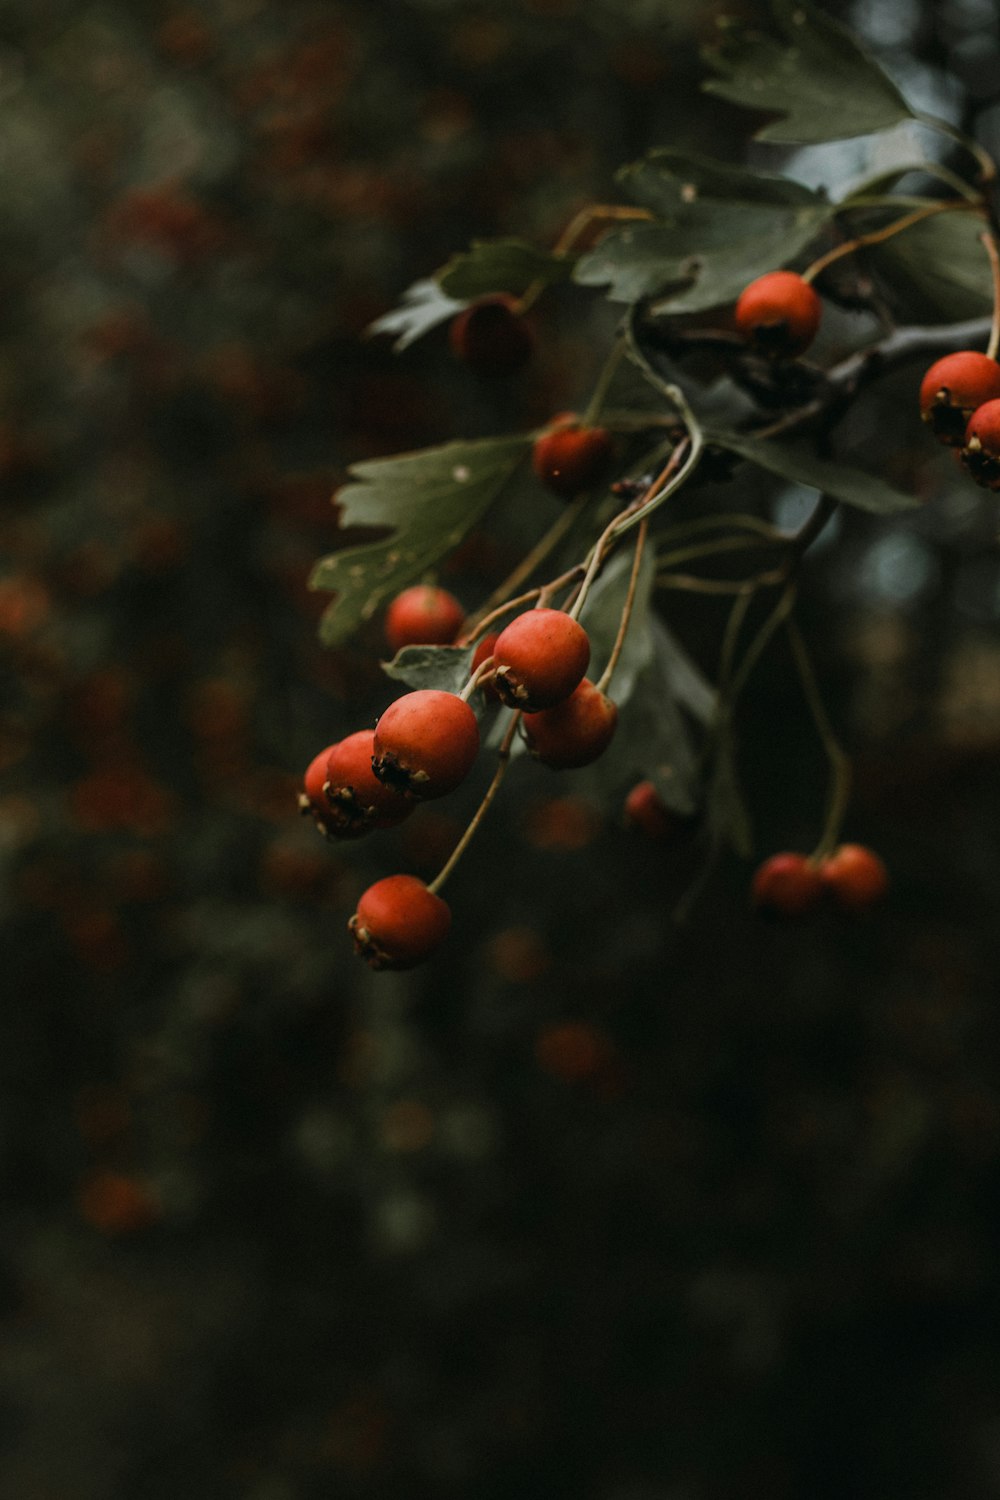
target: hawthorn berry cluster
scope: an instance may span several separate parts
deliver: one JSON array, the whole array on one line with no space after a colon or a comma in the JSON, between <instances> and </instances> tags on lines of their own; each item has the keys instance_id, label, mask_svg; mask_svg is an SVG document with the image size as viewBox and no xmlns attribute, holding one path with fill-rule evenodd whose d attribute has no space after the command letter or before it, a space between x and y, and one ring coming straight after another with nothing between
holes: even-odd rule
<instances>
[{"instance_id":1,"label":"hawthorn berry cluster","mask_svg":"<svg viewBox=\"0 0 1000 1500\"><path fill-rule=\"evenodd\" d=\"M497 712L498 762L479 807L438 876L430 882L393 874L366 890L349 925L358 951L376 968L407 968L431 954L448 932L451 914L439 893L495 796L517 736L536 760L558 771L591 765L617 742L647 774L625 798L625 822L656 841L671 841L685 818L698 818L706 869L726 841L748 859L751 843L735 771L737 702L762 654L779 633L787 642L829 770L826 814L815 850L773 854L755 870L750 897L759 910L790 918L821 908L860 913L884 899L890 878L877 852L843 840L851 766L834 733L795 613L803 557L842 503L887 516L918 503L885 481L839 461L833 431L868 383L915 355L935 357L920 386L920 414L978 484L1000 493L1000 263L995 164L973 139L913 109L845 31L805 1L774 12L784 39L710 50L714 93L757 110L773 84L780 120L764 128L768 139L816 144L894 128L904 120L944 134L973 167L966 175L932 156L837 193L676 150L655 150L620 174L635 202L581 209L549 252L514 240L479 243L406 293L406 305L377 320L372 331L398 334L400 350L447 317L450 353L478 378L507 378L523 368L537 346L531 311L545 289L570 279L628 305L583 415L559 411L539 433L458 444L356 466L342 515L395 530L390 541L338 552L318 565L313 582L337 595L320 628L333 644L387 599L385 641L401 658L389 671L410 686L375 723L322 751L309 766L300 802L329 838L353 838L403 821L424 801L447 795L465 780L480 756L480 716ZM565 506L478 612L434 584L406 584L448 551L512 480L529 442L532 473ZM952 326L895 327L892 258L933 260L923 285L949 281L951 252L926 249L937 239L965 258L954 282L967 300L970 274L993 284L993 317L985 353ZM752 509L703 507L692 517L665 506L689 481L729 481L743 463L819 493L813 510L796 531L785 530ZM729 598L716 683L709 682L650 609L654 591ZM848 347L824 369L810 353L830 301L868 316L874 333L834 333L819 348ZM617 551L616 626L584 606ZM611 681L638 616L644 616L635 669ZM825 88L825 60L845 83L839 103ZM919 197L890 187L919 170ZM655 745L634 747L635 726L651 726ZM979 274L967 265L976 238L986 253ZM428 648L419 668L404 660L408 645ZM535 583L553 555L563 571ZM607 662L589 676L595 641ZM691 319L702 310L718 318L705 329ZM689 387L683 360L698 359ZM618 721L635 696L640 712ZM438 537L419 529L436 516ZM884 254L891 274L871 271Z\"/></svg>"}]
</instances>

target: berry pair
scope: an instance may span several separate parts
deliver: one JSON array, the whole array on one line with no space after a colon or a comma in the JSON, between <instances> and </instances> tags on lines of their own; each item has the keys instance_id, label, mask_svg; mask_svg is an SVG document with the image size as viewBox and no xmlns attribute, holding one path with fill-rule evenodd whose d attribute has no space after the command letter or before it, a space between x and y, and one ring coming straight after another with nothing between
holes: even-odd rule
<instances>
[{"instance_id":1,"label":"berry pair","mask_svg":"<svg viewBox=\"0 0 1000 1500\"><path fill-rule=\"evenodd\" d=\"M752 893L754 904L761 910L788 917L802 916L815 909L829 895L842 910L858 912L876 905L887 893L889 882L885 865L879 856L865 846L854 844L843 844L827 857L817 861L798 853L786 852L773 855L758 868L753 878Z\"/></svg>"},{"instance_id":2,"label":"berry pair","mask_svg":"<svg viewBox=\"0 0 1000 1500\"><path fill-rule=\"evenodd\" d=\"M993 490L1000 490L1000 364L987 354L965 350L943 357L928 369L922 380L919 399L922 418L941 443L961 450L961 460L975 482Z\"/></svg>"}]
</instances>

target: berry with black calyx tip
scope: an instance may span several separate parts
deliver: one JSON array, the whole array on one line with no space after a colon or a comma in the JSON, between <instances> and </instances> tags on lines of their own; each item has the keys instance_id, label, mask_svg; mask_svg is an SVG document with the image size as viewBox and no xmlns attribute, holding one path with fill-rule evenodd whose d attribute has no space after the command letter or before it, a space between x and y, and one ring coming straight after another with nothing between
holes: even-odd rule
<instances>
[{"instance_id":1,"label":"berry with black calyx tip","mask_svg":"<svg viewBox=\"0 0 1000 1500\"><path fill-rule=\"evenodd\" d=\"M985 403L974 412L967 425L961 455L962 463L976 483L993 491L1000 490L1000 397Z\"/></svg>"},{"instance_id":2,"label":"berry with black calyx tip","mask_svg":"<svg viewBox=\"0 0 1000 1500\"><path fill-rule=\"evenodd\" d=\"M974 351L960 351L940 358L927 371L920 386L919 401L922 420L929 425L940 442L951 447L962 447L967 427L972 414L986 402L1000 398L1000 364L985 354Z\"/></svg>"},{"instance_id":3,"label":"berry with black calyx tip","mask_svg":"<svg viewBox=\"0 0 1000 1500\"><path fill-rule=\"evenodd\" d=\"M865 846L856 844L844 844L835 849L830 856L821 862L819 872L825 888L842 909L857 912L866 910L880 903L889 891L889 877L885 864L875 852Z\"/></svg>"},{"instance_id":4,"label":"berry with black calyx tip","mask_svg":"<svg viewBox=\"0 0 1000 1500\"><path fill-rule=\"evenodd\" d=\"M477 374L488 376L512 374L522 367L532 353L535 341L532 329L521 313L516 299L506 294L495 294L477 299L455 316L449 328L449 344L453 354Z\"/></svg>"},{"instance_id":5,"label":"berry with black calyx tip","mask_svg":"<svg viewBox=\"0 0 1000 1500\"><path fill-rule=\"evenodd\" d=\"M564 610L537 608L517 616L501 631L494 648L496 690L504 703L527 712L535 712L552 706L568 697L583 678L590 660L590 642L585 629Z\"/></svg>"},{"instance_id":6,"label":"berry with black calyx tip","mask_svg":"<svg viewBox=\"0 0 1000 1500\"><path fill-rule=\"evenodd\" d=\"M823 898L825 887L818 867L812 860L797 852L781 852L770 857L755 871L752 884L752 897L754 905L761 911L788 917L801 916L816 908Z\"/></svg>"},{"instance_id":7,"label":"berry with black calyx tip","mask_svg":"<svg viewBox=\"0 0 1000 1500\"><path fill-rule=\"evenodd\" d=\"M356 950L373 969L401 970L413 967L427 958L447 936L451 922L450 910L446 902L432 891L417 877L401 874L383 878L364 891L348 924Z\"/></svg>"},{"instance_id":8,"label":"berry with black calyx tip","mask_svg":"<svg viewBox=\"0 0 1000 1500\"><path fill-rule=\"evenodd\" d=\"M676 820L664 803L652 781L646 779L636 784L627 795L624 804L624 817L627 826L644 834L655 842L664 842L676 832Z\"/></svg>"},{"instance_id":9,"label":"berry with black calyx tip","mask_svg":"<svg viewBox=\"0 0 1000 1500\"><path fill-rule=\"evenodd\" d=\"M535 441L532 452L532 466L537 477L552 492L564 499L571 499L590 488L597 482L606 466L612 451L611 433L605 428L585 425L574 413L561 413Z\"/></svg>"},{"instance_id":10,"label":"berry with black calyx tip","mask_svg":"<svg viewBox=\"0 0 1000 1500\"><path fill-rule=\"evenodd\" d=\"M547 709L523 715L521 728L527 748L536 759L553 769L575 769L591 764L606 750L614 735L618 718L617 705L585 677L568 698Z\"/></svg>"},{"instance_id":11,"label":"berry with black calyx tip","mask_svg":"<svg viewBox=\"0 0 1000 1500\"><path fill-rule=\"evenodd\" d=\"M421 799L431 799L445 795L462 782L474 763L479 747L478 721L470 705L455 694L435 689L418 689L402 696L388 707L377 722L374 735L372 768L377 778L391 788Z\"/></svg>"},{"instance_id":12,"label":"berry with black calyx tip","mask_svg":"<svg viewBox=\"0 0 1000 1500\"><path fill-rule=\"evenodd\" d=\"M811 285L795 272L779 270L764 275L749 284L740 295L735 307L734 318L737 329L759 353L775 357L791 357L802 353L812 342L818 330L822 309L821 300Z\"/></svg>"},{"instance_id":13,"label":"berry with black calyx tip","mask_svg":"<svg viewBox=\"0 0 1000 1500\"><path fill-rule=\"evenodd\" d=\"M408 645L448 645L454 642L464 621L465 611L457 598L445 589L430 585L415 585L403 591L393 599L387 610L384 623L385 638L393 653Z\"/></svg>"},{"instance_id":14,"label":"berry with black calyx tip","mask_svg":"<svg viewBox=\"0 0 1000 1500\"><path fill-rule=\"evenodd\" d=\"M327 758L325 787L326 817L336 837L356 837L372 830L395 826L407 818L417 806L412 797L381 782L373 773L374 734L373 730L363 730L350 735L332 747Z\"/></svg>"}]
</instances>

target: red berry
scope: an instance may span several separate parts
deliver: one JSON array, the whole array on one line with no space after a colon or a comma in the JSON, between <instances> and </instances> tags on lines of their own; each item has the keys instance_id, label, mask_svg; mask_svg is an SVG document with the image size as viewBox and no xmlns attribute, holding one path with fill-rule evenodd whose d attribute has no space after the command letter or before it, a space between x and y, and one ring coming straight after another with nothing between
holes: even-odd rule
<instances>
[{"instance_id":1,"label":"red berry","mask_svg":"<svg viewBox=\"0 0 1000 1500\"><path fill-rule=\"evenodd\" d=\"M454 355L479 375L505 375L515 373L526 361L534 348L534 335L530 326L520 314L516 300L507 294L497 294L477 299L455 317L449 328L449 344Z\"/></svg>"},{"instance_id":2,"label":"red berry","mask_svg":"<svg viewBox=\"0 0 1000 1500\"><path fill-rule=\"evenodd\" d=\"M325 788L327 777L326 767L328 758L335 746L329 746L311 760L304 777L304 789L298 798L299 811L303 814L311 814L318 828L325 834L332 837L335 833L333 816L326 799Z\"/></svg>"},{"instance_id":3,"label":"red berry","mask_svg":"<svg viewBox=\"0 0 1000 1500\"><path fill-rule=\"evenodd\" d=\"M675 820L663 802L652 781L645 780L636 784L627 795L624 806L625 821L628 826L659 842L671 837L676 828Z\"/></svg>"},{"instance_id":4,"label":"red berry","mask_svg":"<svg viewBox=\"0 0 1000 1500\"><path fill-rule=\"evenodd\" d=\"M502 700L510 706L532 712L553 706L566 698L582 680L590 659L590 643L586 631L564 611L540 607L518 616L500 633L494 647L496 689Z\"/></svg>"},{"instance_id":5,"label":"red berry","mask_svg":"<svg viewBox=\"0 0 1000 1500\"><path fill-rule=\"evenodd\" d=\"M993 399L985 403L974 412L967 425L961 456L963 463L975 482L992 490L1000 490L1000 399Z\"/></svg>"},{"instance_id":6,"label":"red berry","mask_svg":"<svg viewBox=\"0 0 1000 1500\"><path fill-rule=\"evenodd\" d=\"M569 769L582 767L595 761L609 745L616 729L618 716L617 706L586 677L568 698L545 710L525 714L522 723L523 734L529 750L535 758L554 769Z\"/></svg>"},{"instance_id":7,"label":"red berry","mask_svg":"<svg viewBox=\"0 0 1000 1500\"><path fill-rule=\"evenodd\" d=\"M818 329L822 307L820 299L810 284L797 274L789 271L776 271L765 275L747 285L736 303L734 316L737 329L763 353L778 356L790 356L802 353L812 341Z\"/></svg>"},{"instance_id":8,"label":"red berry","mask_svg":"<svg viewBox=\"0 0 1000 1500\"><path fill-rule=\"evenodd\" d=\"M975 410L986 402L1000 398L1000 363L986 355L973 351L962 351L940 358L927 371L921 383L919 401L922 420L929 424L936 437L946 446L961 447L969 420Z\"/></svg>"},{"instance_id":9,"label":"red berry","mask_svg":"<svg viewBox=\"0 0 1000 1500\"><path fill-rule=\"evenodd\" d=\"M375 729L372 766L376 777L390 787L423 799L442 797L459 785L471 768L479 748L479 731L475 714L469 705L456 695L442 690L420 689L404 695L389 706L378 721Z\"/></svg>"},{"instance_id":10,"label":"red berry","mask_svg":"<svg viewBox=\"0 0 1000 1500\"><path fill-rule=\"evenodd\" d=\"M537 438L533 446L532 463L535 474L551 491L563 498L570 499L591 487L595 483L611 454L612 444L611 434L605 428L584 426L573 414L562 414L551 428Z\"/></svg>"},{"instance_id":11,"label":"red berry","mask_svg":"<svg viewBox=\"0 0 1000 1500\"><path fill-rule=\"evenodd\" d=\"M375 969L405 969L417 965L431 954L447 936L451 921L450 909L444 900L429 890L423 881L413 876L402 874L386 877L364 891L348 924L357 952Z\"/></svg>"},{"instance_id":12,"label":"red berry","mask_svg":"<svg viewBox=\"0 0 1000 1500\"><path fill-rule=\"evenodd\" d=\"M373 829L394 826L408 817L416 805L412 798L378 780L372 770L374 732L362 729L332 747L327 760L325 794L326 816L334 834L340 837L357 837Z\"/></svg>"},{"instance_id":13,"label":"red berry","mask_svg":"<svg viewBox=\"0 0 1000 1500\"><path fill-rule=\"evenodd\" d=\"M865 846L854 844L846 844L838 847L820 866L821 879L838 904L845 909L853 911L864 910L880 902L888 892L889 880L886 866L879 856Z\"/></svg>"},{"instance_id":14,"label":"red berry","mask_svg":"<svg viewBox=\"0 0 1000 1500\"><path fill-rule=\"evenodd\" d=\"M465 619L465 612L459 601L447 591L439 587L424 585L417 585L403 591L393 599L387 610L384 624L385 636L390 649L395 652L408 645L448 645L454 641Z\"/></svg>"},{"instance_id":15,"label":"red berry","mask_svg":"<svg viewBox=\"0 0 1000 1500\"><path fill-rule=\"evenodd\" d=\"M801 853L783 852L771 856L755 872L752 885L753 902L758 908L787 916L802 915L817 906L823 896L824 882L817 866Z\"/></svg>"}]
</instances>

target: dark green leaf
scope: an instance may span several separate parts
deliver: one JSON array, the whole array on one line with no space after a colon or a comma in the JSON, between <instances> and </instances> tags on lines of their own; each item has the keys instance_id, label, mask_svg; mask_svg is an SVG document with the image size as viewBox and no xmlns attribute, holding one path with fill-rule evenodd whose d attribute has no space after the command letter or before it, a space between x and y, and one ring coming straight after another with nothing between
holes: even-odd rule
<instances>
[{"instance_id":1,"label":"dark green leaf","mask_svg":"<svg viewBox=\"0 0 1000 1500\"><path fill-rule=\"evenodd\" d=\"M897 490L879 478L861 470L818 456L808 445L760 439L721 430L705 429L706 441L734 452L758 466L787 480L812 487L840 501L874 514L888 515L916 508L920 503L914 496Z\"/></svg>"},{"instance_id":2,"label":"dark green leaf","mask_svg":"<svg viewBox=\"0 0 1000 1500\"><path fill-rule=\"evenodd\" d=\"M440 323L451 319L465 304L443 293L437 281L433 279L424 279L414 283L404 292L401 306L377 318L366 330L369 335L385 334L395 336L394 350L399 353Z\"/></svg>"},{"instance_id":3,"label":"dark green leaf","mask_svg":"<svg viewBox=\"0 0 1000 1500\"><path fill-rule=\"evenodd\" d=\"M727 21L718 47L706 49L705 60L720 76L704 84L705 90L741 106L782 116L756 131L756 139L786 143L812 143L850 138L886 129L913 116L898 89L844 27L806 0L772 0L772 11L781 39L745 29L739 22Z\"/></svg>"},{"instance_id":4,"label":"dark green leaf","mask_svg":"<svg viewBox=\"0 0 1000 1500\"><path fill-rule=\"evenodd\" d=\"M693 731L681 707L682 695L677 692L676 665L681 649L661 621L652 616L648 627L653 656L637 676L631 696L621 712L616 743L612 745L616 763L632 778L651 778L666 806L683 815L694 814L701 799L701 771ZM704 686L714 713L715 693L706 682Z\"/></svg>"},{"instance_id":5,"label":"dark green leaf","mask_svg":"<svg viewBox=\"0 0 1000 1500\"><path fill-rule=\"evenodd\" d=\"M610 299L630 303L649 296L662 296L665 305L655 310L680 313L698 311L734 301L749 281L792 260L820 232L833 210L819 198L796 204L753 202L706 197L678 207L667 221L652 223L631 223L608 234L576 264L575 279L585 285L608 285Z\"/></svg>"},{"instance_id":6,"label":"dark green leaf","mask_svg":"<svg viewBox=\"0 0 1000 1500\"><path fill-rule=\"evenodd\" d=\"M382 663L383 670L389 678L403 682L412 689L435 689L459 694L467 683L476 646L471 645L467 647L414 645L402 648L391 661Z\"/></svg>"},{"instance_id":7,"label":"dark green leaf","mask_svg":"<svg viewBox=\"0 0 1000 1500\"><path fill-rule=\"evenodd\" d=\"M780 206L824 208L824 198L815 190L785 177L755 171L698 154L666 148L655 148L639 161L625 166L615 175L630 200L648 209L661 219L670 219L696 202L751 203Z\"/></svg>"},{"instance_id":8,"label":"dark green leaf","mask_svg":"<svg viewBox=\"0 0 1000 1500\"><path fill-rule=\"evenodd\" d=\"M572 272L575 256L558 256L518 240L508 240L475 241L468 252L456 254L436 276L437 283L446 295L467 301L492 293L504 292L519 296L537 281L549 285L569 279Z\"/></svg>"},{"instance_id":9,"label":"dark green leaf","mask_svg":"<svg viewBox=\"0 0 1000 1500\"><path fill-rule=\"evenodd\" d=\"M356 464L350 471L354 480L337 494L344 526L393 527L390 538L333 553L317 563L310 578L310 587L338 594L323 616L319 633L327 645L343 641L389 597L416 580L457 545L498 496L530 446L530 437L519 436L449 444L417 452Z\"/></svg>"},{"instance_id":10,"label":"dark green leaf","mask_svg":"<svg viewBox=\"0 0 1000 1500\"><path fill-rule=\"evenodd\" d=\"M992 286L988 259L980 237L984 224L976 214L946 213L926 220L864 252L874 270L881 277L900 315L923 323L960 321L990 312L992 305Z\"/></svg>"}]
</instances>

